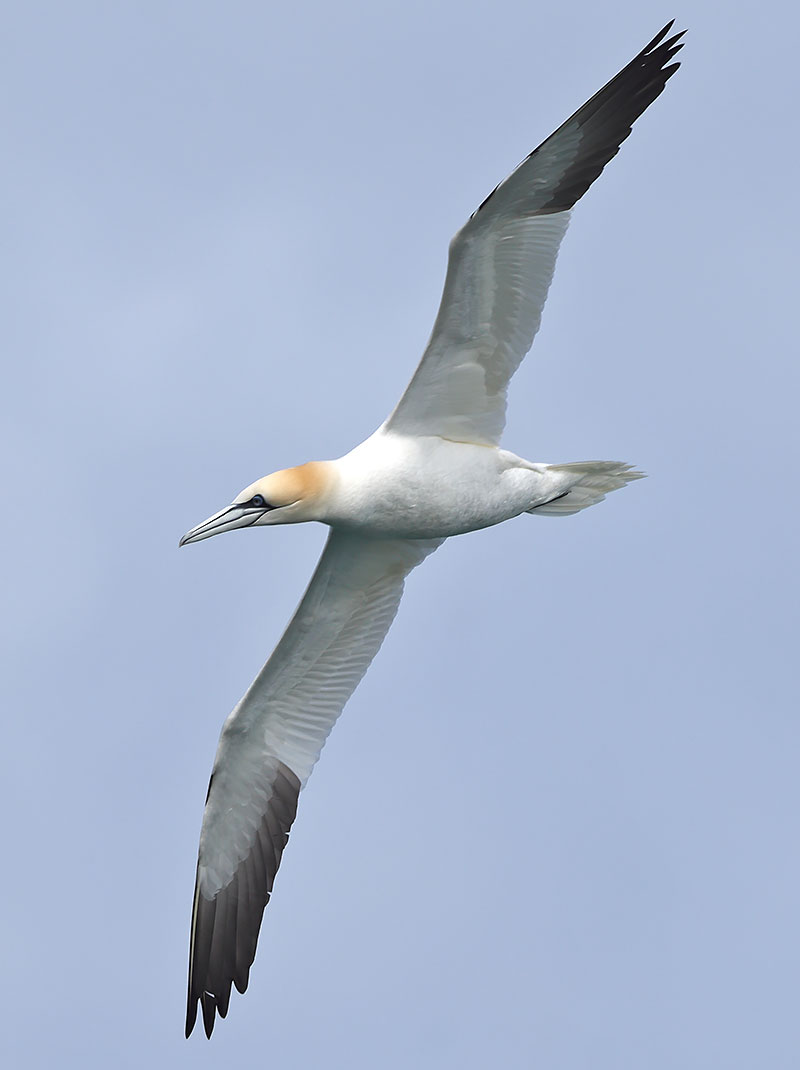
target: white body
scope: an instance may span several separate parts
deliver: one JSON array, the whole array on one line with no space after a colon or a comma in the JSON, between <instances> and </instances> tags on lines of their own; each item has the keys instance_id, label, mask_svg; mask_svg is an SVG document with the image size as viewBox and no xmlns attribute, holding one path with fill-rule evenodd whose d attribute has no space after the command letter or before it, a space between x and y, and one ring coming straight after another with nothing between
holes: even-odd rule
<instances>
[{"instance_id":1,"label":"white body","mask_svg":"<svg viewBox=\"0 0 800 1070\"><path fill-rule=\"evenodd\" d=\"M367 534L415 539L444 538L501 523L546 502L565 489L566 477L499 448L452 441L436 436L409 436L381 428L349 453L331 464L333 474L319 519Z\"/></svg>"}]
</instances>

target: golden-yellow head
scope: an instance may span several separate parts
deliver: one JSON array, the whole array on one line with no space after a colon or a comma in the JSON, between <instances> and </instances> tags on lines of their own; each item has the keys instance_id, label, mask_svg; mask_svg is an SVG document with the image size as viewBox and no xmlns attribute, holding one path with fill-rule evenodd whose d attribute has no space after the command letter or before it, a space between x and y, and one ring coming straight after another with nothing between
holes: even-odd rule
<instances>
[{"instance_id":1,"label":"golden-yellow head","mask_svg":"<svg viewBox=\"0 0 800 1070\"><path fill-rule=\"evenodd\" d=\"M180 546L200 541L219 533L239 528L292 523L321 519L321 508L332 479L331 466L325 462L309 462L299 466L282 470L263 477L247 487L234 499L233 503L186 533L180 541Z\"/></svg>"}]
</instances>

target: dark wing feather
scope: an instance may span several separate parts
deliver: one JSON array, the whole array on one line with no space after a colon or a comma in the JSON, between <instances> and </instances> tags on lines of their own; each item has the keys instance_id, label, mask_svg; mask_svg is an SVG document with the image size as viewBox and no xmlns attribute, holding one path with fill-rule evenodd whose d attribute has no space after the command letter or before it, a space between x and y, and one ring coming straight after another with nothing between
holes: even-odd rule
<instances>
[{"instance_id":1,"label":"dark wing feather","mask_svg":"<svg viewBox=\"0 0 800 1070\"><path fill-rule=\"evenodd\" d=\"M211 1036L216 1011L224 1018L227 1013L232 982L241 994L246 990L264 910L272 892L273 884L295 815L301 783L297 776L278 760L272 780L272 794L257 830L252 848L239 865L228 884L211 899L204 897L197 878L194 899L186 1026L186 1037L190 1035L196 1020L198 1001L201 1006L206 1036Z\"/></svg>"},{"instance_id":2,"label":"dark wing feather","mask_svg":"<svg viewBox=\"0 0 800 1070\"><path fill-rule=\"evenodd\" d=\"M557 169L551 169L549 157L555 161L562 152L562 144L577 129L580 134L578 153L567 165L550 188L531 191L541 195L531 197L530 209L538 214L560 212L572 208L601 173L606 164L617 154L622 143L631 134L633 123L662 92L668 80L680 66L679 62L668 63L683 46L680 39L686 31L679 32L667 40L663 40L673 25L674 19L664 27L633 60L582 106L526 158L520 166L483 201L473 218L487 205L499 190L508 185L521 170L535 163L547 164L548 175L557 174Z\"/></svg>"}]
</instances>

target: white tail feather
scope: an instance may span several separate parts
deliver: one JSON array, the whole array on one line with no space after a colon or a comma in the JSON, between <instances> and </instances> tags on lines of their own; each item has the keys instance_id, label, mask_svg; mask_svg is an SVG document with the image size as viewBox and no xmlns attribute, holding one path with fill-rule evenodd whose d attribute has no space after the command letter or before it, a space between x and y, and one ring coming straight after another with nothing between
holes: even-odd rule
<instances>
[{"instance_id":1,"label":"white tail feather","mask_svg":"<svg viewBox=\"0 0 800 1070\"><path fill-rule=\"evenodd\" d=\"M603 500L606 494L622 487L631 481L643 478L646 474L636 470L630 465L617 462L596 461L549 465L546 471L556 477L557 497L547 503L528 510L532 515L563 516L571 515Z\"/></svg>"}]
</instances>

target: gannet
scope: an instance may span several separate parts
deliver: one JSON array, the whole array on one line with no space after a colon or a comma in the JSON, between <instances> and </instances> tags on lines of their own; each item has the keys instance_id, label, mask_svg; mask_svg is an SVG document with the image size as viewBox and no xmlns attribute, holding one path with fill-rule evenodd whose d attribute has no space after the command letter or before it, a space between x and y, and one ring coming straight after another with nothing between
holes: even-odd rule
<instances>
[{"instance_id":1,"label":"gannet","mask_svg":"<svg viewBox=\"0 0 800 1070\"><path fill-rule=\"evenodd\" d=\"M394 411L375 433L340 459L308 463L262 477L244 489L233 502L183 536L181 546L230 530L314 521L329 525L329 537L313 578L277 647L222 728L202 820L191 926L186 1037L192 1032L200 1002L206 1036L211 1036L216 1014L227 1015L231 985L245 992L263 915L296 812L298 797L338 716L378 651L396 613L407 575L449 537L498 524L522 514L565 516L581 511L642 474L627 464L598 461L561 464L531 462L500 448L508 384L534 339L572 208L618 151L633 123L658 96L680 64L672 61L683 33L668 37L670 21L636 57L537 148L483 202L451 242L442 301L422 360Z\"/></svg>"}]
</instances>

